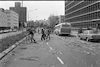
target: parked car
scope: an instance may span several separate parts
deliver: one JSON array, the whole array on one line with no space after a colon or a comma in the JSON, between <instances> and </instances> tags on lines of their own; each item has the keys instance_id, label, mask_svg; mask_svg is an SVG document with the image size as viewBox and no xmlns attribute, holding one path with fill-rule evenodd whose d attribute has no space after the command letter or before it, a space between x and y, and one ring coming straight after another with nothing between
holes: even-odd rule
<instances>
[{"instance_id":1,"label":"parked car","mask_svg":"<svg viewBox=\"0 0 100 67\"><path fill-rule=\"evenodd\" d=\"M92 30L87 30L82 33L78 34L78 36L81 40L84 39L87 41L94 40L100 40L100 32L99 32Z\"/></svg>"}]
</instances>

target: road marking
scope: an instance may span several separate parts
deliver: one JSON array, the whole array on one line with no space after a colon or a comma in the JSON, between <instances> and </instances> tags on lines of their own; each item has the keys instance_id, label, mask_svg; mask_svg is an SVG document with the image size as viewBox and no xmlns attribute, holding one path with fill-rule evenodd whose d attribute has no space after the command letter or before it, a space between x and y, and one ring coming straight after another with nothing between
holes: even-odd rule
<instances>
[{"instance_id":1,"label":"road marking","mask_svg":"<svg viewBox=\"0 0 100 67\"><path fill-rule=\"evenodd\" d=\"M18 59L15 58L14 60L16 61Z\"/></svg>"},{"instance_id":2,"label":"road marking","mask_svg":"<svg viewBox=\"0 0 100 67\"><path fill-rule=\"evenodd\" d=\"M46 44L48 45L48 41Z\"/></svg>"},{"instance_id":3,"label":"road marking","mask_svg":"<svg viewBox=\"0 0 100 67\"><path fill-rule=\"evenodd\" d=\"M50 50L54 50L52 49L54 48L50 47L49 46Z\"/></svg>"},{"instance_id":4,"label":"road marking","mask_svg":"<svg viewBox=\"0 0 100 67\"><path fill-rule=\"evenodd\" d=\"M64 63L56 54L57 59L59 60L61 64L65 64ZM46 44L49 46L50 50L54 50L53 49L52 47L48 45L48 41ZM59 51L60 54L63 54L61 53L63 52ZM51 66L54 67L54 66L55 65Z\"/></svg>"},{"instance_id":5,"label":"road marking","mask_svg":"<svg viewBox=\"0 0 100 67\"><path fill-rule=\"evenodd\" d=\"M57 55L57 58L60 62L61 64L65 64L64 63Z\"/></svg>"},{"instance_id":6,"label":"road marking","mask_svg":"<svg viewBox=\"0 0 100 67\"><path fill-rule=\"evenodd\" d=\"M54 49L52 47L48 45L48 41L47 44L51 51L52 50Z\"/></svg>"},{"instance_id":7,"label":"road marking","mask_svg":"<svg viewBox=\"0 0 100 67\"><path fill-rule=\"evenodd\" d=\"M83 52L89 54L91 53L89 52L84 50Z\"/></svg>"},{"instance_id":8,"label":"road marking","mask_svg":"<svg viewBox=\"0 0 100 67\"><path fill-rule=\"evenodd\" d=\"M53 64L52 67L55 67Z\"/></svg>"},{"instance_id":9,"label":"road marking","mask_svg":"<svg viewBox=\"0 0 100 67\"><path fill-rule=\"evenodd\" d=\"M91 67L93 67L93 64L91 64Z\"/></svg>"},{"instance_id":10,"label":"road marking","mask_svg":"<svg viewBox=\"0 0 100 67\"><path fill-rule=\"evenodd\" d=\"M60 51L59 52L60 54L64 54Z\"/></svg>"}]
</instances>

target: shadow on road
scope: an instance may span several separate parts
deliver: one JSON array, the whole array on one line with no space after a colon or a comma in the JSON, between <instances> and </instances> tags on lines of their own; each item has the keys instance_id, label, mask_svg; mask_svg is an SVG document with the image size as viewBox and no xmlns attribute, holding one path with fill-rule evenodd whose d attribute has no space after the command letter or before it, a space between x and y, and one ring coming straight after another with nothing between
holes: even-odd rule
<instances>
[{"instance_id":1,"label":"shadow on road","mask_svg":"<svg viewBox=\"0 0 100 67\"><path fill-rule=\"evenodd\" d=\"M100 43L100 40L91 40L92 43Z\"/></svg>"},{"instance_id":2,"label":"shadow on road","mask_svg":"<svg viewBox=\"0 0 100 67\"><path fill-rule=\"evenodd\" d=\"M73 35L69 35L63 34L58 36L67 37L77 37Z\"/></svg>"}]
</instances>

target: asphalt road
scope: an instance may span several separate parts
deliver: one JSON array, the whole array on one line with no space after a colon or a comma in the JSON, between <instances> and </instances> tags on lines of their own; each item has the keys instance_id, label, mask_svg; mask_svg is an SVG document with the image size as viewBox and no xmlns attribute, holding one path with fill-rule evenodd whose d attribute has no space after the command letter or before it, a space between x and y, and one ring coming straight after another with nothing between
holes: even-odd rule
<instances>
[{"instance_id":1,"label":"asphalt road","mask_svg":"<svg viewBox=\"0 0 100 67\"><path fill-rule=\"evenodd\" d=\"M54 35L51 36L51 40L47 41L41 41L40 39L40 35L36 34L35 37L35 38L38 43L30 43L29 40L26 40L24 41L15 49L4 58L0 61L0 67L100 67L100 46L99 48L100 43L94 43L90 42L82 41L75 37L66 37L66 38Z\"/></svg>"}]
</instances>

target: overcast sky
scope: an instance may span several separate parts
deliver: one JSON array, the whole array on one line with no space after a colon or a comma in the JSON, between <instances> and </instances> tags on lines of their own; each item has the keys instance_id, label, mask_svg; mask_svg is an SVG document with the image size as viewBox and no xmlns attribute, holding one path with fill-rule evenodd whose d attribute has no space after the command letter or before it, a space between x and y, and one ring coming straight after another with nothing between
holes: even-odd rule
<instances>
[{"instance_id":1,"label":"overcast sky","mask_svg":"<svg viewBox=\"0 0 100 67\"><path fill-rule=\"evenodd\" d=\"M49 16L54 14L55 15L64 15L64 1L24 1L23 4L24 7L27 7L27 19L30 20L34 20L47 19ZM9 9L9 7L14 7L14 5L15 1L0 1L0 8ZM19 2L18 0L17 2Z\"/></svg>"}]
</instances>

